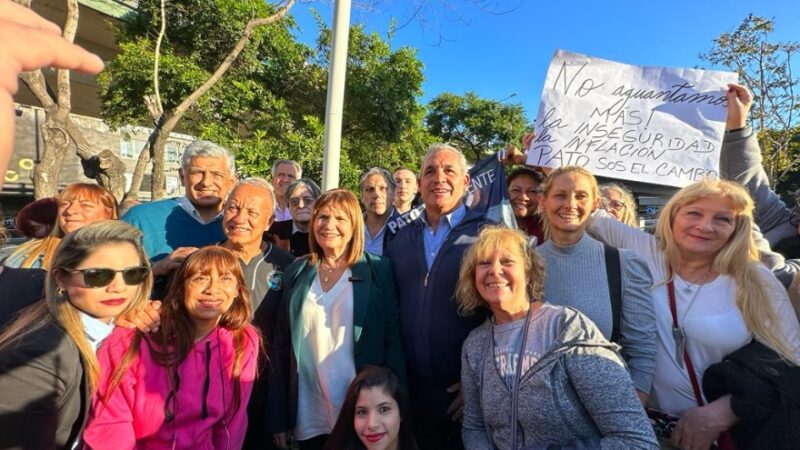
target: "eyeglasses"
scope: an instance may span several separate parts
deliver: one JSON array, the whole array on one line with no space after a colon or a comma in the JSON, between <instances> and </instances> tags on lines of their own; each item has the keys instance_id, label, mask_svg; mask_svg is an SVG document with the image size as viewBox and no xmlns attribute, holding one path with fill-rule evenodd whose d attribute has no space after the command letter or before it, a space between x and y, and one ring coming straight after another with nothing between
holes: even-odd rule
<instances>
[{"instance_id":1,"label":"eyeglasses","mask_svg":"<svg viewBox=\"0 0 800 450\"><path fill-rule=\"evenodd\" d=\"M98 288L108 286L113 280L117 273L122 273L123 279L126 285L132 286L140 284L146 279L150 272L150 268L143 266L136 266L118 270L107 268L65 269L71 273L80 272L83 277L83 282L86 287L93 288Z\"/></svg>"},{"instance_id":2,"label":"eyeglasses","mask_svg":"<svg viewBox=\"0 0 800 450\"><path fill-rule=\"evenodd\" d=\"M607 206L611 209L616 210L624 209L625 208L625 204L624 203L620 201L613 200L607 202Z\"/></svg>"},{"instance_id":3,"label":"eyeglasses","mask_svg":"<svg viewBox=\"0 0 800 450\"><path fill-rule=\"evenodd\" d=\"M299 198L301 197L292 198L289 200L289 204L294 207L298 207L301 203L301 200L305 206L309 206L314 203L315 199L314 198L309 196L310 197L305 197Z\"/></svg>"}]
</instances>

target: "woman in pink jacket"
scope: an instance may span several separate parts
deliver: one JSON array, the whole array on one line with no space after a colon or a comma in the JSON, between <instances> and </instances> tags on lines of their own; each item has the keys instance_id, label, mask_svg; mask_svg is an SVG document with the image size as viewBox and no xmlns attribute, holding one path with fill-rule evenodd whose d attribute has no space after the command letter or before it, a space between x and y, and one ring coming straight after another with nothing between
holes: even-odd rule
<instances>
[{"instance_id":1,"label":"woman in pink jacket","mask_svg":"<svg viewBox=\"0 0 800 450\"><path fill-rule=\"evenodd\" d=\"M177 272L161 309L161 331L146 335L136 330L117 328L97 353L103 373L83 437L86 447L92 449L238 449L242 446L247 426L246 408L255 375L259 340L258 332L249 324L251 306L239 262L233 254L220 247L206 247L188 257Z\"/></svg>"}]
</instances>

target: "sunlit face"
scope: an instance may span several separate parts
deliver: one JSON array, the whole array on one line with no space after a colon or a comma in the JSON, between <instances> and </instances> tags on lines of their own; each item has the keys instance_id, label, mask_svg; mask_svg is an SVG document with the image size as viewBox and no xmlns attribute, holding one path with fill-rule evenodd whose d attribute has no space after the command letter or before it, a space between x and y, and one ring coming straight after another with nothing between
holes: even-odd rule
<instances>
[{"instance_id":1,"label":"sunlit face","mask_svg":"<svg viewBox=\"0 0 800 450\"><path fill-rule=\"evenodd\" d=\"M229 310L238 293L238 282L236 276L230 271L220 272L217 267L208 267L199 272L190 275L184 282L184 304L193 321L200 326L204 326L210 322L216 325L222 315Z\"/></svg>"},{"instance_id":2,"label":"sunlit face","mask_svg":"<svg viewBox=\"0 0 800 450\"><path fill-rule=\"evenodd\" d=\"M677 246L683 257L691 257L714 258L729 240L735 230L736 222L736 215L728 198L719 196L703 198L678 209L672 222L672 232Z\"/></svg>"},{"instance_id":3,"label":"sunlit face","mask_svg":"<svg viewBox=\"0 0 800 450\"><path fill-rule=\"evenodd\" d=\"M203 157L199 156L191 158L187 167L181 170L181 180L186 189L186 196L197 209L221 208L224 201L235 182L235 175L229 172L227 161L225 157Z\"/></svg>"},{"instance_id":4,"label":"sunlit face","mask_svg":"<svg viewBox=\"0 0 800 450\"><path fill-rule=\"evenodd\" d=\"M306 223L310 222L312 215L312 210L315 199L312 195L311 191L305 186L300 186L292 193L291 197L287 200L292 218L295 222Z\"/></svg>"},{"instance_id":5,"label":"sunlit face","mask_svg":"<svg viewBox=\"0 0 800 450\"><path fill-rule=\"evenodd\" d=\"M526 291L526 278L524 257L514 250L502 248L498 248L478 260L475 269L475 285L479 294L489 305L492 310L513 310L516 306L529 303Z\"/></svg>"},{"instance_id":6,"label":"sunlit face","mask_svg":"<svg viewBox=\"0 0 800 450\"><path fill-rule=\"evenodd\" d=\"M361 388L356 404L354 420L354 428L363 445L369 450L394 450L398 448L401 422L399 407L396 401L380 387Z\"/></svg>"},{"instance_id":7,"label":"sunlit face","mask_svg":"<svg viewBox=\"0 0 800 450\"><path fill-rule=\"evenodd\" d=\"M606 200L607 205L606 208L607 211L618 220L623 220L623 214L625 213L626 207L624 200L620 193L614 189L606 189L603 194Z\"/></svg>"},{"instance_id":8,"label":"sunlit face","mask_svg":"<svg viewBox=\"0 0 800 450\"><path fill-rule=\"evenodd\" d=\"M395 202L402 204L406 204L412 201L417 192L417 180L416 176L412 171L405 169L398 169L393 175L396 187L395 188Z\"/></svg>"},{"instance_id":9,"label":"sunlit face","mask_svg":"<svg viewBox=\"0 0 800 450\"><path fill-rule=\"evenodd\" d=\"M313 226L313 230L316 241L326 254L332 253L333 254L341 255L352 239L353 235L353 224L346 213L340 209L335 209L325 206L320 209L317 214Z\"/></svg>"},{"instance_id":10,"label":"sunlit face","mask_svg":"<svg viewBox=\"0 0 800 450\"><path fill-rule=\"evenodd\" d=\"M361 189L361 199L365 206L365 209L368 215L381 216L386 214L392 202L392 193L384 177L380 175L370 175L364 182Z\"/></svg>"},{"instance_id":11,"label":"sunlit face","mask_svg":"<svg viewBox=\"0 0 800 450\"><path fill-rule=\"evenodd\" d=\"M445 214L455 209L462 200L469 181L469 176L460 161L460 157L454 152L447 150L442 150L433 154L426 159L422 167L422 173L420 183L420 190L426 210L431 210L439 214Z\"/></svg>"},{"instance_id":12,"label":"sunlit face","mask_svg":"<svg viewBox=\"0 0 800 450\"><path fill-rule=\"evenodd\" d=\"M86 286L83 279L83 274L75 270L95 268L109 268L115 270L121 270L142 265L137 250L131 243L126 242L101 244L72 270L62 269L56 273L56 281L59 287L64 290L70 303L78 309L91 316L105 322L109 322L126 308L139 292L139 285L127 285L123 279L122 273L118 272L108 286L94 288Z\"/></svg>"},{"instance_id":13,"label":"sunlit face","mask_svg":"<svg viewBox=\"0 0 800 450\"><path fill-rule=\"evenodd\" d=\"M288 186L299 178L299 175L294 166L289 163L281 163L276 168L276 172L272 180L272 184L276 194L279 197L284 197Z\"/></svg>"},{"instance_id":14,"label":"sunlit face","mask_svg":"<svg viewBox=\"0 0 800 450\"><path fill-rule=\"evenodd\" d=\"M101 204L95 200L91 200L81 196L77 196L71 200L60 200L58 207L58 219L60 229L66 234L76 230L87 225L112 218L112 212Z\"/></svg>"},{"instance_id":15,"label":"sunlit face","mask_svg":"<svg viewBox=\"0 0 800 450\"><path fill-rule=\"evenodd\" d=\"M236 188L231 194L226 204L223 214L223 226L225 235L231 243L239 245L247 245L261 242L264 231L269 227L273 214L273 208L271 194L266 188L244 184Z\"/></svg>"},{"instance_id":16,"label":"sunlit face","mask_svg":"<svg viewBox=\"0 0 800 450\"><path fill-rule=\"evenodd\" d=\"M543 211L546 216L552 233L581 233L585 231L586 223L591 214L599 205L600 199L594 197L592 184L587 176L573 172L569 172L557 176L551 183L549 192L540 196L540 203Z\"/></svg>"},{"instance_id":17,"label":"sunlit face","mask_svg":"<svg viewBox=\"0 0 800 450\"><path fill-rule=\"evenodd\" d=\"M514 212L515 217L520 219L532 216L537 211L538 203L539 183L532 177L525 175L519 175L512 180L508 187L509 199Z\"/></svg>"}]
</instances>

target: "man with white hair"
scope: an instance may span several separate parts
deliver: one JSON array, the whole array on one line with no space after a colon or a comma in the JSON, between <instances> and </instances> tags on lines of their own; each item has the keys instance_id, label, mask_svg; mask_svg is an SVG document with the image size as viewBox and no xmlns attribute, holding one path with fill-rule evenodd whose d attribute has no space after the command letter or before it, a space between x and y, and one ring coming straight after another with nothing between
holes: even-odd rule
<instances>
[{"instance_id":1,"label":"man with white hair","mask_svg":"<svg viewBox=\"0 0 800 450\"><path fill-rule=\"evenodd\" d=\"M182 184L185 188L185 196L146 203L132 207L121 219L142 230L145 251L153 263L152 269L155 276L165 275L176 269L187 256L200 247L218 242L225 238L221 224L223 206L229 192L236 181L234 157L224 148L211 142L198 140L187 146L183 154L179 173Z\"/></svg>"},{"instance_id":2,"label":"man with white hair","mask_svg":"<svg viewBox=\"0 0 800 450\"><path fill-rule=\"evenodd\" d=\"M409 391L414 393L411 399L412 419L422 449L451 450L462 449L460 420L463 410L463 400L460 381L461 347L469 332L486 319L480 315L465 317L458 314L457 303L454 298L462 255L475 240L480 228L490 222L482 213L470 212L464 204L464 197L470 180L464 155L457 148L444 144L434 144L428 151L421 166L419 183L424 209L421 215L399 231L389 244L384 254L391 259L400 296L401 336L408 369Z\"/></svg>"},{"instance_id":3,"label":"man with white hair","mask_svg":"<svg viewBox=\"0 0 800 450\"><path fill-rule=\"evenodd\" d=\"M291 220L292 218L286 195L286 191L288 186L302 177L302 167L296 161L283 159L274 162L272 166L271 175L271 182L275 195L276 199L274 207L275 215L275 222Z\"/></svg>"}]
</instances>

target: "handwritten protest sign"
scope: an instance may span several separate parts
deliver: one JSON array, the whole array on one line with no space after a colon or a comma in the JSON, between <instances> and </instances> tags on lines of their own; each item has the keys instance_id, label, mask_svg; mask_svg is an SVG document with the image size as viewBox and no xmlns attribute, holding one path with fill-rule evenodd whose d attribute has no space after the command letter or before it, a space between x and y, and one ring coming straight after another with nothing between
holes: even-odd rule
<instances>
[{"instance_id":1,"label":"handwritten protest sign","mask_svg":"<svg viewBox=\"0 0 800 450\"><path fill-rule=\"evenodd\" d=\"M680 187L708 176L718 176L719 151L723 133L727 105L726 84L738 80L735 73L689 69L634 66L558 50L549 68L536 121L536 137L529 147L527 164L552 167L577 164L603 176Z\"/></svg>"}]
</instances>

